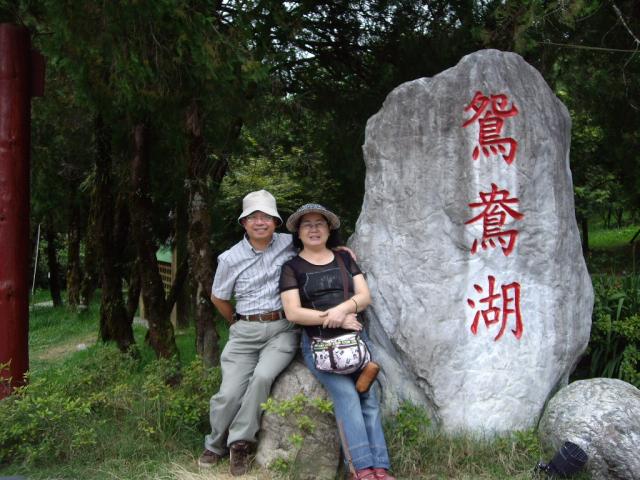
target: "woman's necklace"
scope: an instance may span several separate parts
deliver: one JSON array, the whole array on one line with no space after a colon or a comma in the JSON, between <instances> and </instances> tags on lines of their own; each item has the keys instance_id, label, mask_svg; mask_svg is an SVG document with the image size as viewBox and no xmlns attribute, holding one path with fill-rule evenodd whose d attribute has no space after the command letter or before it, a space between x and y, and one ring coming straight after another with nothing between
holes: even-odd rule
<instances>
[{"instance_id":1,"label":"woman's necklace","mask_svg":"<svg viewBox=\"0 0 640 480\"><path fill-rule=\"evenodd\" d=\"M331 250L327 249L321 250L323 251L314 252L304 249L299 254L302 258L312 264L317 265L325 265L331 262L334 258L334 254Z\"/></svg>"}]
</instances>

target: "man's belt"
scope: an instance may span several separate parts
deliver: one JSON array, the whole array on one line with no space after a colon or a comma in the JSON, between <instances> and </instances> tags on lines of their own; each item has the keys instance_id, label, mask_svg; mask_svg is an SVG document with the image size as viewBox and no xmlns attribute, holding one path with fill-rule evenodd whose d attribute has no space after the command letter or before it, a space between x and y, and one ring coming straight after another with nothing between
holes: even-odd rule
<instances>
[{"instance_id":1,"label":"man's belt","mask_svg":"<svg viewBox=\"0 0 640 480\"><path fill-rule=\"evenodd\" d=\"M236 317L238 320L251 321L259 321L261 322L274 321L286 318L283 310L278 310L274 311L265 313L248 315L243 315L237 314Z\"/></svg>"}]
</instances>

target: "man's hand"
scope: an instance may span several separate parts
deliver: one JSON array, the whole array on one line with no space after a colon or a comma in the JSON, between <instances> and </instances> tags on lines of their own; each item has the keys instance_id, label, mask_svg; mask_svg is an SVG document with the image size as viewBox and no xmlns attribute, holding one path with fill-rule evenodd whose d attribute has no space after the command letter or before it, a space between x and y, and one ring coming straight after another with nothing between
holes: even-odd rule
<instances>
[{"instance_id":1,"label":"man's hand","mask_svg":"<svg viewBox=\"0 0 640 480\"><path fill-rule=\"evenodd\" d=\"M227 300L220 299L211 294L212 302L221 315L225 318L229 325L234 324L233 316L234 308L231 302Z\"/></svg>"},{"instance_id":2,"label":"man's hand","mask_svg":"<svg viewBox=\"0 0 640 480\"><path fill-rule=\"evenodd\" d=\"M353 260L353 261L357 261L356 255L355 254L349 247L345 246L340 246L336 247L332 250L338 251L342 251L346 252L350 255Z\"/></svg>"}]
</instances>

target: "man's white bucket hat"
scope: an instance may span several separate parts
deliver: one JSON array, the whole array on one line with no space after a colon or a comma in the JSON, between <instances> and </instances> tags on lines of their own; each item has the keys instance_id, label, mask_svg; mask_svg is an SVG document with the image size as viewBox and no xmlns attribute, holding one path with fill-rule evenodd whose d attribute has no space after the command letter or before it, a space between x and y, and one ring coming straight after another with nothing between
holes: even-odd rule
<instances>
[{"instance_id":1,"label":"man's white bucket hat","mask_svg":"<svg viewBox=\"0 0 640 480\"><path fill-rule=\"evenodd\" d=\"M258 191L251 192L243 198L243 210L241 214L238 218L238 222L252 213L256 211L260 211L278 219L281 225L283 222L277 210L275 197L269 192L263 189Z\"/></svg>"}]
</instances>

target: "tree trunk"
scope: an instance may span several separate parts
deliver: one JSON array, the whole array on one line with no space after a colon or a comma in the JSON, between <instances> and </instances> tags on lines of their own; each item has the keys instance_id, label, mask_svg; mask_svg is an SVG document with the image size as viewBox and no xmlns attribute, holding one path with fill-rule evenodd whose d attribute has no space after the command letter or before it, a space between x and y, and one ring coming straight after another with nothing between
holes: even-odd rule
<instances>
[{"instance_id":1,"label":"tree trunk","mask_svg":"<svg viewBox=\"0 0 640 480\"><path fill-rule=\"evenodd\" d=\"M95 198L91 205L85 240L85 246L84 263L83 267L84 273L80 288L80 300L83 305L89 306L92 301L98 282L98 271L97 244L96 223Z\"/></svg>"},{"instance_id":2,"label":"tree trunk","mask_svg":"<svg viewBox=\"0 0 640 480\"><path fill-rule=\"evenodd\" d=\"M178 355L173 328L169 317L170 313L165 300L164 288L158 266L156 255L157 248L153 241L152 214L152 205L149 193L149 163L147 131L145 125L139 124L134 127L134 153L131 166L131 220L133 236L138 256L142 296L145 308L145 313L149 326L147 341L154 350L157 356L163 358L169 358Z\"/></svg>"},{"instance_id":3,"label":"tree trunk","mask_svg":"<svg viewBox=\"0 0 640 480\"><path fill-rule=\"evenodd\" d=\"M620 207L622 208L617 208L615 213L616 215L616 221L617 227L618 229L622 228L622 224L624 211L624 208Z\"/></svg>"},{"instance_id":4,"label":"tree trunk","mask_svg":"<svg viewBox=\"0 0 640 480\"><path fill-rule=\"evenodd\" d=\"M612 211L613 210L611 205L608 206L607 212L605 216L605 226L606 228L610 228L611 221Z\"/></svg>"},{"instance_id":5,"label":"tree trunk","mask_svg":"<svg viewBox=\"0 0 640 480\"><path fill-rule=\"evenodd\" d=\"M66 276L67 282L67 301L69 306L76 309L80 303L80 294L82 279L82 272L80 262L80 245L81 237L79 211L77 205L73 204L70 207L70 216L68 228L68 255Z\"/></svg>"},{"instance_id":6,"label":"tree trunk","mask_svg":"<svg viewBox=\"0 0 640 480\"><path fill-rule=\"evenodd\" d=\"M47 256L49 271L49 286L54 308L62 306L60 279L60 268L57 257L56 244L56 233L53 228L53 221L50 216L45 223L45 237L47 241Z\"/></svg>"},{"instance_id":7,"label":"tree trunk","mask_svg":"<svg viewBox=\"0 0 640 480\"><path fill-rule=\"evenodd\" d=\"M129 279L128 286L127 304L126 308L128 317L133 322L134 317L139 304L139 300L141 291L141 285L138 261L137 260L132 263Z\"/></svg>"},{"instance_id":8,"label":"tree trunk","mask_svg":"<svg viewBox=\"0 0 640 480\"><path fill-rule=\"evenodd\" d=\"M132 324L127 316L123 301L121 276L116 264L117 260L114 248L114 225L113 194L111 190L111 133L99 115L96 119L96 157L95 188L94 192L96 256L100 259L101 267L101 282L102 292L100 314L100 336L103 341L115 341L122 352L129 350L135 342L133 335Z\"/></svg>"},{"instance_id":9,"label":"tree trunk","mask_svg":"<svg viewBox=\"0 0 640 480\"><path fill-rule=\"evenodd\" d=\"M210 292L214 271L214 261L212 249L210 242L211 234L211 216L208 209L207 200L211 190L206 184L206 154L199 108L194 100L187 113L186 128L189 139L188 176L188 214L189 222L187 240L189 263L189 268L196 287L195 319L196 331L196 349L206 366L219 365L219 356L218 337L214 322L216 311L210 300ZM214 184L220 181L226 171L226 164L218 164L215 173Z\"/></svg>"},{"instance_id":10,"label":"tree trunk","mask_svg":"<svg viewBox=\"0 0 640 480\"><path fill-rule=\"evenodd\" d=\"M175 231L175 254L172 266L176 271L183 261L187 262L186 266L188 271L188 261L187 239L188 225L187 200L182 194L176 206ZM181 291L176 297L175 307L176 313L176 326L179 328L188 328L191 316L190 302L191 292L187 281L183 281Z\"/></svg>"},{"instance_id":11,"label":"tree trunk","mask_svg":"<svg viewBox=\"0 0 640 480\"><path fill-rule=\"evenodd\" d=\"M118 275L123 282L127 279L128 292L125 307L128 322L132 322L136 311L131 312L130 301L138 302L141 288L139 276L138 263L136 257L135 249L131 244L131 235L130 193L127 191L118 196L116 203L116 212L113 238L114 238L113 244L114 256L118 259L114 266ZM135 296L135 300L130 299L131 295Z\"/></svg>"},{"instance_id":12,"label":"tree trunk","mask_svg":"<svg viewBox=\"0 0 640 480\"><path fill-rule=\"evenodd\" d=\"M585 216L581 218L582 241L582 247L584 258L588 257L589 253L589 241L588 220Z\"/></svg>"}]
</instances>

